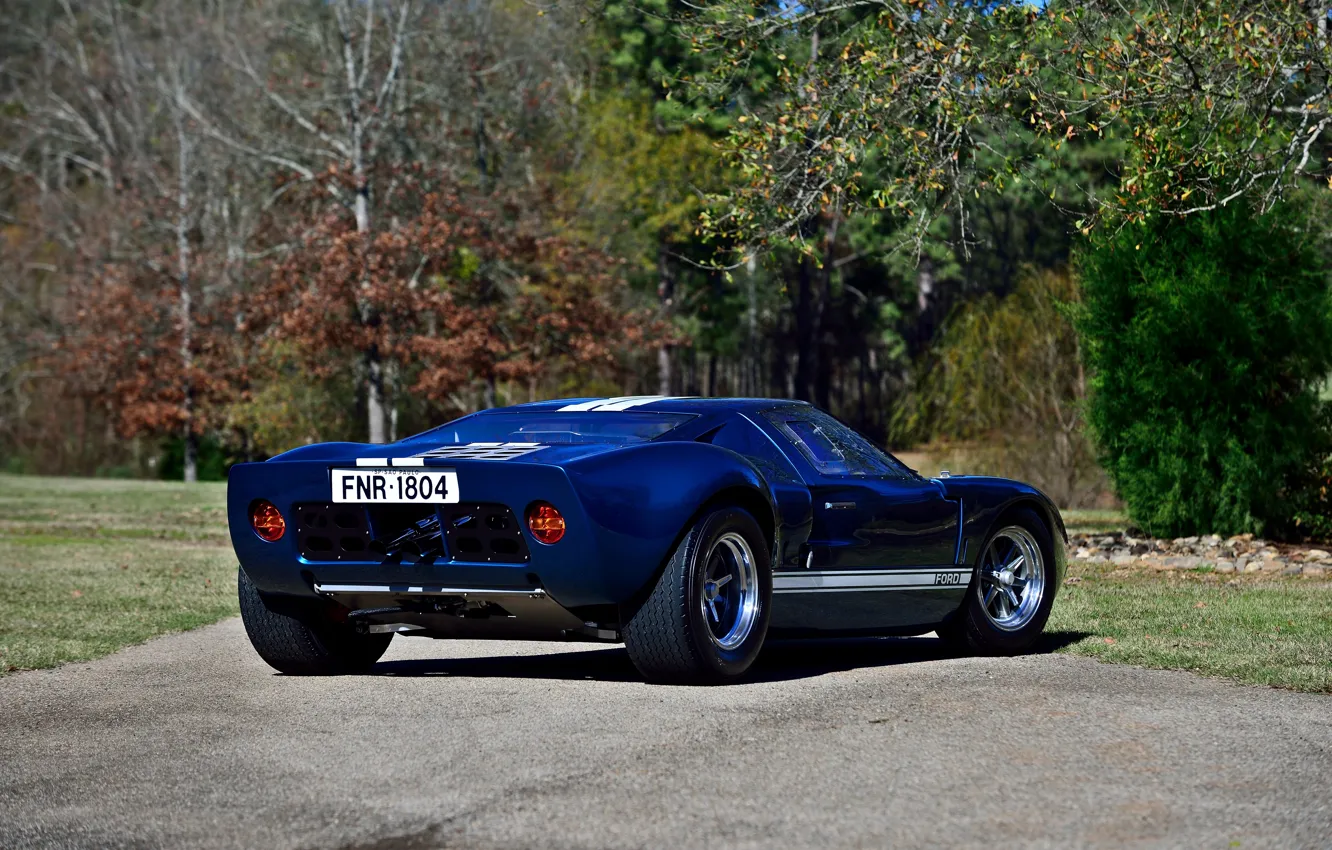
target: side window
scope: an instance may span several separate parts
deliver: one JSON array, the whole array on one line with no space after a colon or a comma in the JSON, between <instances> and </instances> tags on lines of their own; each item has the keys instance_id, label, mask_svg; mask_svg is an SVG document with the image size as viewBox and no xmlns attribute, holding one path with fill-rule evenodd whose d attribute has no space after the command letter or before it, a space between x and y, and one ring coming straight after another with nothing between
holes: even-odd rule
<instances>
[{"instance_id":1,"label":"side window","mask_svg":"<svg viewBox=\"0 0 1332 850\"><path fill-rule=\"evenodd\" d=\"M779 411L767 414L769 418L800 450L823 475L878 477L882 476L907 477L905 469L859 434L822 411Z\"/></svg>"},{"instance_id":2,"label":"side window","mask_svg":"<svg viewBox=\"0 0 1332 850\"><path fill-rule=\"evenodd\" d=\"M844 453L818 424L804 419L784 419L783 423L795 437L797 444L818 469L825 474L839 475L854 474Z\"/></svg>"}]
</instances>

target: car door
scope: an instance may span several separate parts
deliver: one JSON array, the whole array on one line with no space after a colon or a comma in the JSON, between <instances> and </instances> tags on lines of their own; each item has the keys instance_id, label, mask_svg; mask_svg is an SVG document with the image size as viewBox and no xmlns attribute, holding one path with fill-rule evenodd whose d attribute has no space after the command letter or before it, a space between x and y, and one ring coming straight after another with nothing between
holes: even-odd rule
<instances>
[{"instance_id":1,"label":"car door","mask_svg":"<svg viewBox=\"0 0 1332 850\"><path fill-rule=\"evenodd\" d=\"M806 559L800 567L775 574L774 589L782 602L774 604L774 615L792 628L864 630L909 626L913 622L931 622L956 604L958 590L967 583L966 569L956 566L960 512L959 503L948 500L941 484L917 475L836 419L814 408L795 407L769 412L766 419L785 440L810 488L813 515Z\"/></svg>"}]
</instances>

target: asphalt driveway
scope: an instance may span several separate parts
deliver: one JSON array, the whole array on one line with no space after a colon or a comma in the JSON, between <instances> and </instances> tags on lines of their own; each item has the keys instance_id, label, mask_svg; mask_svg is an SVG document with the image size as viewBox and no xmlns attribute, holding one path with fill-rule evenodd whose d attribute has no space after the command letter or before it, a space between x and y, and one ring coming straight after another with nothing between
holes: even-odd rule
<instances>
[{"instance_id":1,"label":"asphalt driveway","mask_svg":"<svg viewBox=\"0 0 1332 850\"><path fill-rule=\"evenodd\" d=\"M1097 846L1102 847L1332 847L1332 699L1047 655L1000 659L945 659L930 639L777 645L768 652L753 683L721 688L657 688L639 682L622 649L591 645L446 642L400 638L371 676L301 680L276 675L253 655L235 619L198 631L164 638L99 661L0 679L0 847L289 847L409 850L460 848Z\"/></svg>"}]
</instances>

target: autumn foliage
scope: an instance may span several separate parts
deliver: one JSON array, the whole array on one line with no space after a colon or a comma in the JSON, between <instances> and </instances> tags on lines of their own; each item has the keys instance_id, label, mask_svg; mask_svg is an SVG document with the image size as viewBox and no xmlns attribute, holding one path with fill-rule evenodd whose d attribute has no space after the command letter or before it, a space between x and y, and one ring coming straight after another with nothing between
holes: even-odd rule
<instances>
[{"instance_id":1,"label":"autumn foliage","mask_svg":"<svg viewBox=\"0 0 1332 850\"><path fill-rule=\"evenodd\" d=\"M223 406L235 399L244 374L240 340L233 323L234 305L232 297L195 296L187 313L182 313L178 259L168 237L152 225L162 211L134 194L127 193L116 199L120 215L110 221L81 223L85 239L71 265L68 290L63 292L56 310L60 328L40 362L52 394L105 411L110 425L120 437L204 432L225 422ZM195 269L208 268L210 258L195 257Z\"/></svg>"},{"instance_id":2,"label":"autumn foliage","mask_svg":"<svg viewBox=\"0 0 1332 850\"><path fill-rule=\"evenodd\" d=\"M465 412L479 400L493 402L496 383L517 384L533 396L548 378L581 374L618 380L625 356L667 332L646 313L625 306L620 261L567 238L547 233L531 210L549 198L490 195L457 182L445 171L413 167L400 175L379 229L361 234L352 219L321 189L294 197L279 211L286 225L273 228L271 256L259 266L252 284L239 294L193 301L186 342L179 290L168 251L156 256L142 247L124 262L89 263L67 295L62 335L53 345L47 362L63 391L109 413L121 437L217 432L245 426L234 412L295 358L298 380L323 381L353 374L361 397L375 379L388 404L434 409L433 419ZM327 177L335 186L347 183L346 175L333 170ZM259 453L285 448L259 444Z\"/></svg>"},{"instance_id":3,"label":"autumn foliage","mask_svg":"<svg viewBox=\"0 0 1332 850\"><path fill-rule=\"evenodd\" d=\"M542 374L582 369L614 372L621 354L642 344L645 336L659 331L645 316L618 303L618 262L570 239L543 232L540 220L526 213L542 199L490 196L460 185L445 172L416 168L404 173L387 205L389 225L375 232L359 233L352 220L334 210L323 214L300 234L297 245L269 270L265 285L245 300L246 327L252 335L294 342L312 373L322 375L347 356L357 357L368 368L381 363L393 391L419 394L446 409L457 390L474 382L527 381Z\"/></svg>"}]
</instances>

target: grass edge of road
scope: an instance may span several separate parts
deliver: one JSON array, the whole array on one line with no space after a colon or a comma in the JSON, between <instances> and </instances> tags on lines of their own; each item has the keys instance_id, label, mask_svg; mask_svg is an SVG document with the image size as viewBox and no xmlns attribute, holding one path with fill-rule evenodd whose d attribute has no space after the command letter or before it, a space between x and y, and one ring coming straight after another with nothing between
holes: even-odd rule
<instances>
[{"instance_id":1,"label":"grass edge of road","mask_svg":"<svg viewBox=\"0 0 1332 850\"><path fill-rule=\"evenodd\" d=\"M1182 670L1213 678L1304 692L1332 694L1332 582L1299 576L1233 576L1206 569L1161 572L1143 567L1119 567L1074 561L1056 600L1046 631L1071 639L1057 652L1151 669Z\"/></svg>"},{"instance_id":2,"label":"grass edge of road","mask_svg":"<svg viewBox=\"0 0 1332 850\"><path fill-rule=\"evenodd\" d=\"M0 475L0 675L93 660L157 637L209 625L237 613L236 565L225 523L225 484Z\"/></svg>"},{"instance_id":3,"label":"grass edge of road","mask_svg":"<svg viewBox=\"0 0 1332 850\"><path fill-rule=\"evenodd\" d=\"M236 563L225 527L225 484L0 476L0 641L0 674L92 660L165 634L206 626L237 613L235 590ZM1155 669L1177 669L1240 682L1315 692L1332 691L1332 584L1301 577L1221 575L1205 569L1163 572L1074 561L1046 629L1069 640L1057 652ZM1111 521L1114 512L1095 512L1082 520Z\"/></svg>"}]
</instances>

